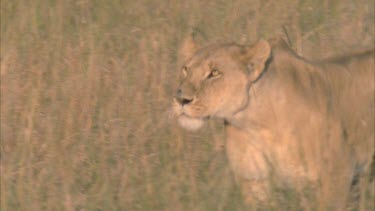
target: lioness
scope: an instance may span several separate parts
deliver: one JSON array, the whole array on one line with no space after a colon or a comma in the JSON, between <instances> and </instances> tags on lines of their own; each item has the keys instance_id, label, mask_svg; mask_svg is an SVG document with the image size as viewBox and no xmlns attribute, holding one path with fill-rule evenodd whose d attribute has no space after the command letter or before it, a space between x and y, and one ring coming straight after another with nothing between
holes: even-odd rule
<instances>
[{"instance_id":1,"label":"lioness","mask_svg":"<svg viewBox=\"0 0 375 211\"><path fill-rule=\"evenodd\" d=\"M270 193L269 179L272 175L284 183L292 186L307 181L317 185L319 196L334 210L341 210L349 198L349 194L357 180L369 171L374 153L374 51L318 62L310 62L296 55L282 39L274 41L261 40L250 46L243 46L234 44L214 45L195 51L195 43L188 43L189 47L185 51L186 61L181 70L181 82L174 99L174 110L180 124L187 129L194 130L199 129L210 116L225 119L227 156L236 178L243 189L243 193L248 202L265 201Z\"/></svg>"}]
</instances>

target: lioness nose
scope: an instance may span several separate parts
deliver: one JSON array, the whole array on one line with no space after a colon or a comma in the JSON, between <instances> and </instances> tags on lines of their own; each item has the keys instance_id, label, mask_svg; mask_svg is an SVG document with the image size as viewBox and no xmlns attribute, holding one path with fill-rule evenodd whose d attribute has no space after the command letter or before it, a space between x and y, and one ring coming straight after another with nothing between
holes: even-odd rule
<instances>
[{"instance_id":1,"label":"lioness nose","mask_svg":"<svg viewBox=\"0 0 375 211\"><path fill-rule=\"evenodd\" d=\"M194 100L193 99L185 96L184 97L180 88L176 93L175 99L182 105L185 105L190 103Z\"/></svg>"},{"instance_id":2,"label":"lioness nose","mask_svg":"<svg viewBox=\"0 0 375 211\"><path fill-rule=\"evenodd\" d=\"M183 98L178 98L177 100L181 105L185 105L190 103L194 100L191 99Z\"/></svg>"}]
</instances>

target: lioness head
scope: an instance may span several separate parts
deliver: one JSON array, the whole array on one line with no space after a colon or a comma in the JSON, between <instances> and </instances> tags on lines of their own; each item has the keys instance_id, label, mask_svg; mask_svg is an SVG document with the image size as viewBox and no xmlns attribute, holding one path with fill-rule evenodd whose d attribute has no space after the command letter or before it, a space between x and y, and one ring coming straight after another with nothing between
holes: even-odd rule
<instances>
[{"instance_id":1,"label":"lioness head","mask_svg":"<svg viewBox=\"0 0 375 211\"><path fill-rule=\"evenodd\" d=\"M195 130L200 128L208 117L214 116L226 119L230 117L247 106L249 99L248 91L252 83L256 81L263 72L267 60L270 56L271 48L268 42L264 40L260 40L255 44L251 46L242 46L233 44L221 45L214 45L199 50L195 52L195 48L187 48L183 53L185 56L185 62L180 71L180 84L176 92L174 100L174 112L178 118L179 123L186 129ZM188 46L195 46L191 43L187 43ZM190 38L189 42L194 42Z\"/></svg>"}]
</instances>

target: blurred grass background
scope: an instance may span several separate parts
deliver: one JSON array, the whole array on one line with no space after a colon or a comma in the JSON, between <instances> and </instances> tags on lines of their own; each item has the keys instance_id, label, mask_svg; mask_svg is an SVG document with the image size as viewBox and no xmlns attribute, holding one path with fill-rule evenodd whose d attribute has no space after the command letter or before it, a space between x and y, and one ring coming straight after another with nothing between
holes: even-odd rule
<instances>
[{"instance_id":1,"label":"blurred grass background","mask_svg":"<svg viewBox=\"0 0 375 211\"><path fill-rule=\"evenodd\" d=\"M245 210L239 189L235 184L225 156L224 140L221 121L211 121L202 132L192 133L181 130L169 116L172 96L177 85L179 45L193 27L199 32L203 44L222 42L252 43L261 37L268 38L287 32L292 46L299 54L309 58L318 59L374 47L374 0L286 0L274 1L246 0L188 1L114 0L110 1L92 0L1 0L1 211L24 210L66 210L70 211L99 210ZM287 202L284 209L292 210Z\"/></svg>"}]
</instances>

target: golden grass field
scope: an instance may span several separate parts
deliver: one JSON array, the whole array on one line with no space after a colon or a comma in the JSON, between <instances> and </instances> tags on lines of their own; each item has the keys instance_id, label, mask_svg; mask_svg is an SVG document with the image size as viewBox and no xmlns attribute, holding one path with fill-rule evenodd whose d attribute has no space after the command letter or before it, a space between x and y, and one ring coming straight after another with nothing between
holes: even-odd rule
<instances>
[{"instance_id":1,"label":"golden grass field","mask_svg":"<svg viewBox=\"0 0 375 211\"><path fill-rule=\"evenodd\" d=\"M374 47L374 0L287 0L273 1L249 0L187 1L115 0L111 1L87 0L1 0L1 211L60 210L77 211L110 210L245 210L239 189L235 183L226 159L221 121L211 120L205 130L195 133L187 132L177 126L176 121L170 117L171 101L177 82L179 65L177 57L180 43L193 29L199 33L201 43L234 42L241 44L249 44L259 39L288 34L293 49L307 58L319 59ZM291 191L280 190L274 197L284 196L285 200L268 210L300 210L297 196Z\"/></svg>"}]
</instances>

